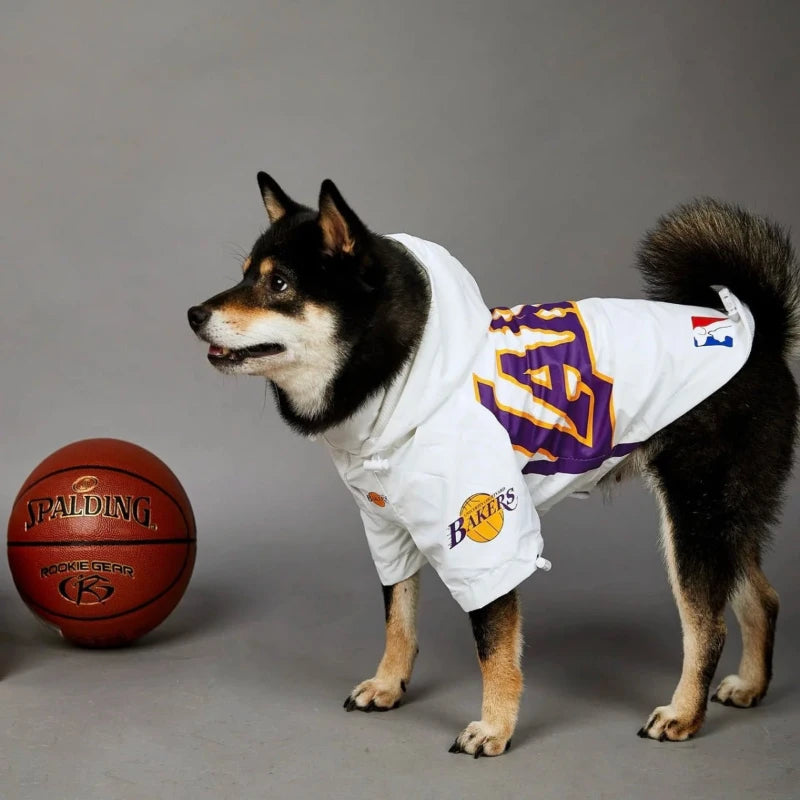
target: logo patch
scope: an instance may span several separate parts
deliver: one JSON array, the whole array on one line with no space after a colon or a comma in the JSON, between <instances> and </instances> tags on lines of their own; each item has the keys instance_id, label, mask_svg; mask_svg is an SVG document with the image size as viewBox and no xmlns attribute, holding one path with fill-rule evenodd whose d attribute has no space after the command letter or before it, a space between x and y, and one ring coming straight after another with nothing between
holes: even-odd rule
<instances>
[{"instance_id":1,"label":"logo patch","mask_svg":"<svg viewBox=\"0 0 800 800\"><path fill-rule=\"evenodd\" d=\"M504 525L506 511L512 511L517 507L518 499L513 488L500 489L492 495L485 493L476 493L467 498L462 505L459 518L449 525L450 549L461 543L466 538L481 543L489 542L498 536Z\"/></svg>"},{"instance_id":2,"label":"logo patch","mask_svg":"<svg viewBox=\"0 0 800 800\"><path fill-rule=\"evenodd\" d=\"M59 583L58 588L63 598L77 605L90 605L104 603L114 593L115 588L108 579L100 575L94 574L87 575L79 574L80 575L67 577Z\"/></svg>"},{"instance_id":3,"label":"logo patch","mask_svg":"<svg viewBox=\"0 0 800 800\"><path fill-rule=\"evenodd\" d=\"M386 506L387 501L387 497L374 492L368 492L367 498L370 502L377 506L382 508Z\"/></svg>"},{"instance_id":4,"label":"logo patch","mask_svg":"<svg viewBox=\"0 0 800 800\"><path fill-rule=\"evenodd\" d=\"M99 480L96 476L87 475L76 480L72 485L73 490L77 493L85 493L90 491L98 485Z\"/></svg>"},{"instance_id":5,"label":"logo patch","mask_svg":"<svg viewBox=\"0 0 800 800\"><path fill-rule=\"evenodd\" d=\"M78 606L103 604L113 595L118 587L119 577L134 579L134 568L127 564L98 560L74 560L56 563L40 568L40 578L48 579L56 576L60 579L58 583L58 591L62 598Z\"/></svg>"},{"instance_id":6,"label":"logo patch","mask_svg":"<svg viewBox=\"0 0 800 800\"><path fill-rule=\"evenodd\" d=\"M727 317L698 317L692 316L692 324L695 347L722 346L732 348L734 343L733 336L733 323Z\"/></svg>"}]
</instances>

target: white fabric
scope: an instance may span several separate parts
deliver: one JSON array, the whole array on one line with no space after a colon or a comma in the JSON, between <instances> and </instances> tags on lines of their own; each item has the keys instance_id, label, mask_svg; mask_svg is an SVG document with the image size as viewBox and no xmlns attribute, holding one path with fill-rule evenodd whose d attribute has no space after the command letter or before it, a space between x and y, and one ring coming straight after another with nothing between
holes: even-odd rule
<instances>
[{"instance_id":1,"label":"white fabric","mask_svg":"<svg viewBox=\"0 0 800 800\"><path fill-rule=\"evenodd\" d=\"M387 586L409 577L428 560L465 611L478 609L515 587L538 568L547 569L538 515L569 494L584 494L634 447L702 401L731 378L745 364L752 343L753 321L750 311L725 289L725 311L635 300L599 299L488 310L472 277L443 247L403 234L392 235L423 265L431 285L431 312L417 353L388 390L370 399L356 415L324 435L337 469L357 502L380 581Z\"/></svg>"}]
</instances>

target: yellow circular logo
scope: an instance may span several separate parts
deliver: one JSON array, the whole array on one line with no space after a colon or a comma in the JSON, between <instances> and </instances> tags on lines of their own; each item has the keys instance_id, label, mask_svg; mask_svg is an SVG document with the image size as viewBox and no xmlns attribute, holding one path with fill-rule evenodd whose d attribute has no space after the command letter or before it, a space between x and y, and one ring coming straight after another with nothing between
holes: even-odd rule
<instances>
[{"instance_id":1,"label":"yellow circular logo","mask_svg":"<svg viewBox=\"0 0 800 800\"><path fill-rule=\"evenodd\" d=\"M504 519L504 510L497 498L487 493L478 493L469 497L462 506L461 512L467 537L477 542L488 542L495 538L502 530Z\"/></svg>"}]
</instances>

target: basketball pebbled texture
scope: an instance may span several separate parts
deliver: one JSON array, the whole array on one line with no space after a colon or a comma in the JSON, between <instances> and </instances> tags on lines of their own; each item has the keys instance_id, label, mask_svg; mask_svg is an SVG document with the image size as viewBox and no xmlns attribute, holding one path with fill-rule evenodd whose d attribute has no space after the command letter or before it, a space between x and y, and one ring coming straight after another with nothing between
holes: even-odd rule
<instances>
[{"instance_id":1,"label":"basketball pebbled texture","mask_svg":"<svg viewBox=\"0 0 800 800\"><path fill-rule=\"evenodd\" d=\"M80 440L61 448L42 461L27 478L15 500L8 525L8 558L14 581L24 601L38 617L58 629L65 638L82 646L103 647L127 644L156 627L171 613L184 593L192 573L196 550L196 533L194 517L188 497L174 473L150 451L131 443L108 438Z\"/></svg>"}]
</instances>

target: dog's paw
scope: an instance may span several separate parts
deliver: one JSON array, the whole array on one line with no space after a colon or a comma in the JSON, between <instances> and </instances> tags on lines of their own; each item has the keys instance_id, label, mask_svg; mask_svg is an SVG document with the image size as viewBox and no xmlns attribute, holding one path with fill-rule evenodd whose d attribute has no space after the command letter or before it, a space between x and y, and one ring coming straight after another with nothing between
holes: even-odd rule
<instances>
[{"instance_id":1,"label":"dog's paw","mask_svg":"<svg viewBox=\"0 0 800 800\"><path fill-rule=\"evenodd\" d=\"M757 705L766 693L765 689L748 683L737 675L733 674L726 677L722 680L710 701L720 703L724 705L742 708L749 708Z\"/></svg>"},{"instance_id":2,"label":"dog's paw","mask_svg":"<svg viewBox=\"0 0 800 800\"><path fill-rule=\"evenodd\" d=\"M472 722L458 736L448 751L452 753L466 753L477 758L481 756L494 756L501 755L509 749L511 742L511 736L481 720Z\"/></svg>"},{"instance_id":3,"label":"dog's paw","mask_svg":"<svg viewBox=\"0 0 800 800\"><path fill-rule=\"evenodd\" d=\"M367 712L376 711L387 711L398 707L401 699L406 690L405 680L392 681L375 677L362 682L356 686L344 702L343 707L348 711L358 710Z\"/></svg>"},{"instance_id":4,"label":"dog's paw","mask_svg":"<svg viewBox=\"0 0 800 800\"><path fill-rule=\"evenodd\" d=\"M652 713L643 727L637 733L642 738L648 738L660 741L684 741L694 735L702 725L702 716L692 718L680 715L672 704L656 708Z\"/></svg>"}]
</instances>

